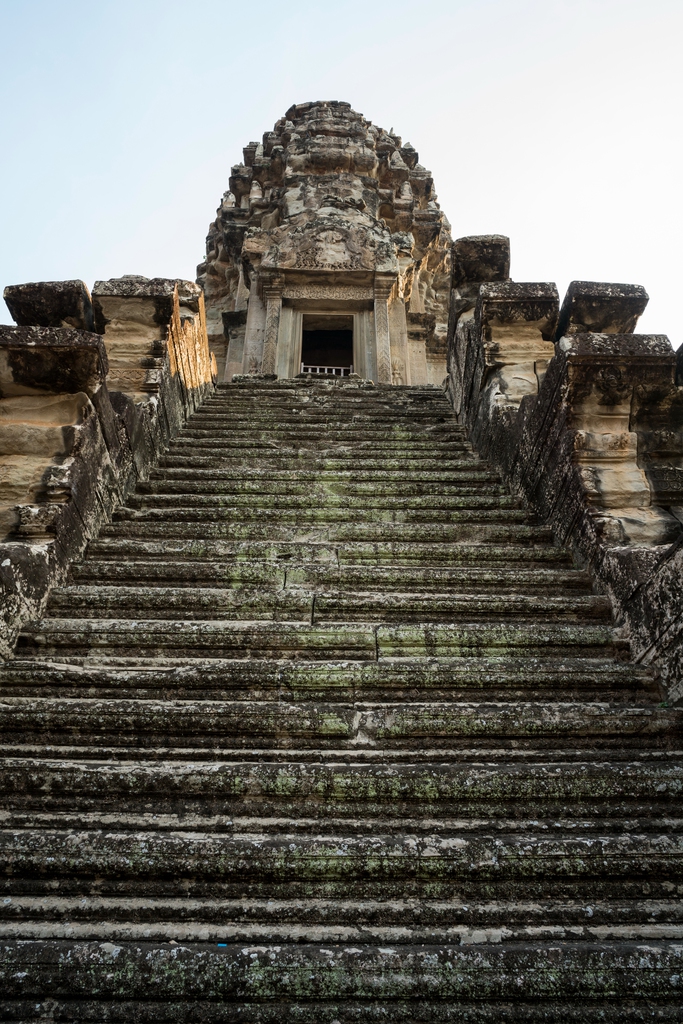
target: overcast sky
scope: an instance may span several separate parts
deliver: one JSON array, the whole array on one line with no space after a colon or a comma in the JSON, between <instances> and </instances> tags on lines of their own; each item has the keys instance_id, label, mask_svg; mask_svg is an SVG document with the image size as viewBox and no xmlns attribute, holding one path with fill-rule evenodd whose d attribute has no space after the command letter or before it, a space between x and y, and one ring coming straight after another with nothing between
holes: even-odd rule
<instances>
[{"instance_id":1,"label":"overcast sky","mask_svg":"<svg viewBox=\"0 0 683 1024\"><path fill-rule=\"evenodd\" d=\"M640 283L652 297L639 330L668 334L676 348L683 340L679 316L682 223L681 174L683 3L679 0L343 0L335 3L201 0L0 0L1 187L0 284L78 277L87 282L131 273L194 279L209 222L247 141L259 139L293 102L339 98L416 147L433 178L455 236L496 232L511 236L513 279L521 281L555 280L562 294L571 279ZM0 321L12 322L2 303Z\"/></svg>"}]
</instances>

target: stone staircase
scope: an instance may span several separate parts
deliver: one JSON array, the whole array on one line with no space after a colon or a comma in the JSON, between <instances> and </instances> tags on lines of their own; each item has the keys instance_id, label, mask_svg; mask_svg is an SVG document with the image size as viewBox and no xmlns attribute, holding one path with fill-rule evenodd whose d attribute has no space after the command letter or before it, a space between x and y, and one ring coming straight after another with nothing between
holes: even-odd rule
<instances>
[{"instance_id":1,"label":"stone staircase","mask_svg":"<svg viewBox=\"0 0 683 1024\"><path fill-rule=\"evenodd\" d=\"M0 1018L13 1021L244 1022L279 1024L682 1021L683 939L680 716L660 698L649 673L628 663L628 647L611 626L609 603L474 453L440 389L301 381L220 386L176 439L161 464L53 594L46 618L27 627L2 674L2 985Z\"/></svg>"}]
</instances>

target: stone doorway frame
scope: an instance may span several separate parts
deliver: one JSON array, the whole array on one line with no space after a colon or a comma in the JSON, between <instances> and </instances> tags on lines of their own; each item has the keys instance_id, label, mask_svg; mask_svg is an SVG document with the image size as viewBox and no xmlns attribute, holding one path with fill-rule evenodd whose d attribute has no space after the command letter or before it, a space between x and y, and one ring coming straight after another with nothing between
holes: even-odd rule
<instances>
[{"instance_id":1,"label":"stone doorway frame","mask_svg":"<svg viewBox=\"0 0 683 1024\"><path fill-rule=\"evenodd\" d=\"M344 316L351 317L353 322L353 364L354 372L365 378L377 380L377 372L375 356L374 316L371 308L356 308L362 303L326 303L322 300L297 300L289 301L285 298L282 305L278 333L276 371L278 378L292 378L299 374L301 366L304 315L311 314L333 317Z\"/></svg>"}]
</instances>

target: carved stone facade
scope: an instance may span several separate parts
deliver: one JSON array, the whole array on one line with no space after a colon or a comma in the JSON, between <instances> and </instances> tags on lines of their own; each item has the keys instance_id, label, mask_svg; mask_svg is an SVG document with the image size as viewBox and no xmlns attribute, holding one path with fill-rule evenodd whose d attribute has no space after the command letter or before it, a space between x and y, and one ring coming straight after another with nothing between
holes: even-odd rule
<instances>
[{"instance_id":1,"label":"carved stone facade","mask_svg":"<svg viewBox=\"0 0 683 1024\"><path fill-rule=\"evenodd\" d=\"M198 281L205 291L209 342L217 358L219 378L230 382L234 374L273 373L282 378L296 376L302 368L303 316L307 313L353 316L353 370L379 383L418 384L443 382L446 371L446 343L450 281L450 228L436 200L431 174L418 162L418 152L392 132L378 128L344 102L312 102L292 106L263 139L244 148L244 163L236 165L208 235L206 261L198 267Z\"/></svg>"}]
</instances>

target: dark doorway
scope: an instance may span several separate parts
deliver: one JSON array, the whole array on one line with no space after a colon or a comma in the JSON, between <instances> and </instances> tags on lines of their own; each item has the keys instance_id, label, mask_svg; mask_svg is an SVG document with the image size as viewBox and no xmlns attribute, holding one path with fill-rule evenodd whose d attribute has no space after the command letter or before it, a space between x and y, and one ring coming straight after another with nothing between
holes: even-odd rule
<instances>
[{"instance_id":1,"label":"dark doorway","mask_svg":"<svg viewBox=\"0 0 683 1024\"><path fill-rule=\"evenodd\" d=\"M308 314L303 316L302 353L302 372L325 373L333 373L337 375L347 375L353 371L353 316L328 316Z\"/></svg>"}]
</instances>

